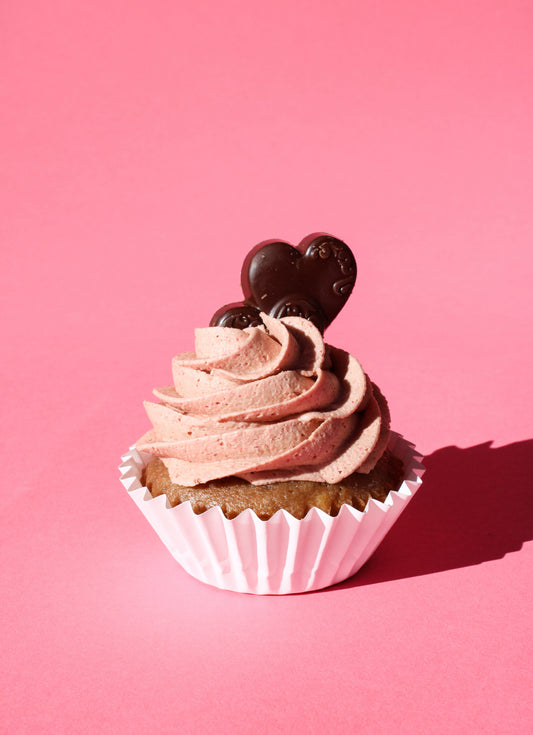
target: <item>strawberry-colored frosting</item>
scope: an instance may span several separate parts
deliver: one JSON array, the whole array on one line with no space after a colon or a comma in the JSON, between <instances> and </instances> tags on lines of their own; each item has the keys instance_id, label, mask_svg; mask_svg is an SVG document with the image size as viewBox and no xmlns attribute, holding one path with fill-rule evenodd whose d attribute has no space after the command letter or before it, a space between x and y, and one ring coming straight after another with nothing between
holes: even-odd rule
<instances>
[{"instance_id":1,"label":"strawberry-colored frosting","mask_svg":"<svg viewBox=\"0 0 533 735\"><path fill-rule=\"evenodd\" d=\"M389 414L385 399L367 377L358 361L348 353L325 344L321 334L311 322L299 317L288 317L280 320L261 314L263 326L241 330L224 327L199 328L195 333L195 352L178 355L172 360L173 385L153 390L160 403L144 402L152 427L137 443L137 448L162 458L173 483L189 486L228 476L237 476L255 484L292 480L310 480L335 484L355 471L367 473L373 468L387 446L389 431Z\"/></svg>"}]
</instances>

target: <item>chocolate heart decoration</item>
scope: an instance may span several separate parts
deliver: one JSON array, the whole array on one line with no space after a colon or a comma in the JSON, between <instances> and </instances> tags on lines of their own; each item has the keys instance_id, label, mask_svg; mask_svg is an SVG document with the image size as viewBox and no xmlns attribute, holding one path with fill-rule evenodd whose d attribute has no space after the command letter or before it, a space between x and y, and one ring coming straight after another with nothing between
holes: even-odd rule
<instances>
[{"instance_id":1,"label":"chocolate heart decoration","mask_svg":"<svg viewBox=\"0 0 533 735\"><path fill-rule=\"evenodd\" d=\"M353 288L357 271L355 259L347 245L338 239L324 233L314 233L306 237L296 248L286 242L271 240L260 243L249 253L244 262L241 275L241 282L245 301L224 306L216 312L211 321L211 326L226 326L242 328L260 323L259 312L263 311L273 317L300 316L309 319L323 332L343 307Z\"/></svg>"},{"instance_id":2,"label":"chocolate heart decoration","mask_svg":"<svg viewBox=\"0 0 533 735\"><path fill-rule=\"evenodd\" d=\"M242 329L252 326L260 326L262 323L260 317L260 312L258 308L248 305L243 302L237 302L237 303L225 305L218 310L211 319L210 326L218 326Z\"/></svg>"}]
</instances>

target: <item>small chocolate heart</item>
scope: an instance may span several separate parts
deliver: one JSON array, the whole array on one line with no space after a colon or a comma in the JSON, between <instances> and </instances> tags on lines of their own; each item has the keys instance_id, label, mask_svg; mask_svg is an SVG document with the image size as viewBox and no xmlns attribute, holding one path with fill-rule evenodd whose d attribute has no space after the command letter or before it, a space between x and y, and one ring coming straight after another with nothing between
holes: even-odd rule
<instances>
[{"instance_id":1,"label":"small chocolate heart","mask_svg":"<svg viewBox=\"0 0 533 735\"><path fill-rule=\"evenodd\" d=\"M213 316L210 323L211 326L218 326L235 328L240 329L244 329L251 326L259 326L263 323L260 318L260 311L256 307L250 306L241 301L236 303L225 305L218 310Z\"/></svg>"},{"instance_id":2,"label":"small chocolate heart","mask_svg":"<svg viewBox=\"0 0 533 735\"><path fill-rule=\"evenodd\" d=\"M260 243L249 253L244 262L241 275L241 281L245 301L237 304L231 304L218 310L211 321L211 325L245 327L254 325L260 310L278 319L287 316L299 316L309 319L323 332L343 307L353 288L357 271L355 259L347 245L338 239L324 233L315 233L307 236L296 248L286 242L271 240Z\"/></svg>"}]
</instances>

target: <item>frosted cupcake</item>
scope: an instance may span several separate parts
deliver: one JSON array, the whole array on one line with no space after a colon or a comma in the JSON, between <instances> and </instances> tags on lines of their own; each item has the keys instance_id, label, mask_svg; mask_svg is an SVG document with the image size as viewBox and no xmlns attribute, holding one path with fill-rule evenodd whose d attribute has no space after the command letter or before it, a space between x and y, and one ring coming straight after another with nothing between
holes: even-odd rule
<instances>
[{"instance_id":1,"label":"frosted cupcake","mask_svg":"<svg viewBox=\"0 0 533 735\"><path fill-rule=\"evenodd\" d=\"M420 484L421 467L411 445L390 432L388 404L353 356L324 342L321 332L345 303L355 280L355 259L345 244L329 235L315 234L305 239L298 248L271 240L256 247L245 260L242 279L245 301L217 311L210 327L195 330L195 352L177 355L172 362L172 385L154 389L157 401L144 403L152 426L125 458L123 482L173 555L189 573L207 583L232 590L261 593L301 592L331 585L353 574L369 557Z\"/></svg>"}]
</instances>

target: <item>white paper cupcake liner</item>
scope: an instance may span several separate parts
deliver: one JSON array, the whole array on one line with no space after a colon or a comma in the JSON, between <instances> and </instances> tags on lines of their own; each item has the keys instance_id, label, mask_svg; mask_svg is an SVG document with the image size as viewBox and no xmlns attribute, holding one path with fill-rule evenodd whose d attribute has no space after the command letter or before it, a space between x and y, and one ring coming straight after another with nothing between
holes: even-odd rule
<instances>
[{"instance_id":1,"label":"white paper cupcake liner","mask_svg":"<svg viewBox=\"0 0 533 735\"><path fill-rule=\"evenodd\" d=\"M189 501L171 508L165 495L154 498L141 482L142 469L153 456L133 448L121 458L121 482L175 559L192 576L205 583L227 590L259 594L289 594L321 589L349 578L369 559L420 486L424 469L413 445L394 432L391 436L390 448L404 463L404 479L399 489L389 493L384 503L371 499L363 513L345 504L335 518L314 507L301 521L281 509L268 521L260 520L253 511L247 510L229 521L217 506L197 515L193 511Z\"/></svg>"}]
</instances>

